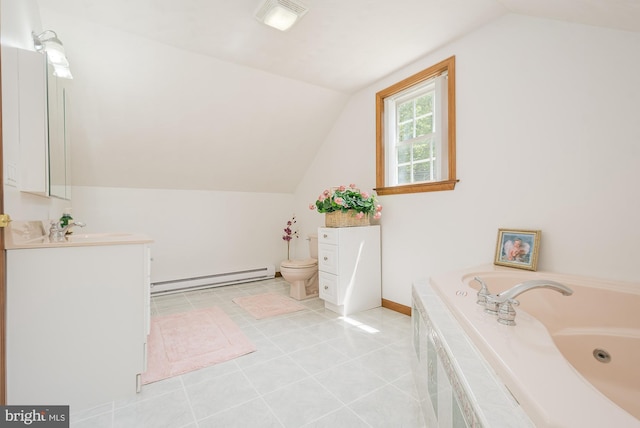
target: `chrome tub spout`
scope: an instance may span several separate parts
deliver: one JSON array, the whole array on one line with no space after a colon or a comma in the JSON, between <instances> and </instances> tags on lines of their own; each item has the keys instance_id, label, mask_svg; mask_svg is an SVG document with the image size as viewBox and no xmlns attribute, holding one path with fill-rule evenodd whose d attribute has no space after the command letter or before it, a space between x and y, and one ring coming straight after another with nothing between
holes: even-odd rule
<instances>
[{"instance_id":1,"label":"chrome tub spout","mask_svg":"<svg viewBox=\"0 0 640 428\"><path fill-rule=\"evenodd\" d=\"M556 281L544 280L530 280L517 284L510 289L497 294L496 298L499 304L510 299L513 299L523 293L530 290L540 288L548 288L559 292L566 296L573 294L573 291L568 287Z\"/></svg>"},{"instance_id":2,"label":"chrome tub spout","mask_svg":"<svg viewBox=\"0 0 640 428\"><path fill-rule=\"evenodd\" d=\"M515 298L523 293L533 289L544 288L551 289L559 292L566 296L572 295L573 291L568 287L556 281L544 280L530 280L518 284L507 290L497 294L491 294L486 296L485 312L498 316L498 322L503 324L512 326L516 324L515 319L516 313L512 306L518 306L519 302Z\"/></svg>"}]
</instances>

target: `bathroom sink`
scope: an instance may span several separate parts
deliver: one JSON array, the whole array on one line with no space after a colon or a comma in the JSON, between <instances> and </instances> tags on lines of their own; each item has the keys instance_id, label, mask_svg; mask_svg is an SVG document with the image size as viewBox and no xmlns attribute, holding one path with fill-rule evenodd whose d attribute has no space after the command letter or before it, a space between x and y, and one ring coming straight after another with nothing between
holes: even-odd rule
<instances>
[{"instance_id":1,"label":"bathroom sink","mask_svg":"<svg viewBox=\"0 0 640 428\"><path fill-rule=\"evenodd\" d=\"M65 240L68 242L74 242L78 243L85 242L101 242L126 241L132 239L135 235L128 233L87 233L83 234L73 233L73 234L65 236Z\"/></svg>"},{"instance_id":2,"label":"bathroom sink","mask_svg":"<svg viewBox=\"0 0 640 428\"><path fill-rule=\"evenodd\" d=\"M77 234L75 233L70 235L66 236L67 239L72 240L89 240L112 239L121 239L125 237L129 237L133 235L129 233L97 233Z\"/></svg>"},{"instance_id":3,"label":"bathroom sink","mask_svg":"<svg viewBox=\"0 0 640 428\"><path fill-rule=\"evenodd\" d=\"M42 221L15 221L10 224L7 234L5 232L5 248L9 250L14 249L49 248L64 247L113 245L147 243L153 242L149 237L143 234L120 232L84 233L79 228L75 228L73 233L60 238L50 237Z\"/></svg>"},{"instance_id":4,"label":"bathroom sink","mask_svg":"<svg viewBox=\"0 0 640 428\"><path fill-rule=\"evenodd\" d=\"M27 237L28 238L21 237L17 239L16 240L23 244L42 243L48 240L49 239L45 236L39 236L31 238Z\"/></svg>"}]
</instances>

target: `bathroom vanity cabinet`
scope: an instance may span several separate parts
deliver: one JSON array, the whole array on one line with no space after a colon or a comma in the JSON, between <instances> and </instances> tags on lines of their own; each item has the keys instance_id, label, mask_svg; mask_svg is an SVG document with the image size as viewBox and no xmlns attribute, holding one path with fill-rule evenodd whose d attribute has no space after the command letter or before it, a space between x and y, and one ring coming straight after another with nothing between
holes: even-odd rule
<instances>
[{"instance_id":1,"label":"bathroom vanity cabinet","mask_svg":"<svg viewBox=\"0 0 640 428\"><path fill-rule=\"evenodd\" d=\"M380 226L374 226L334 228L318 228L318 235L319 297L325 301L325 307L332 311L345 315L381 306Z\"/></svg>"},{"instance_id":2,"label":"bathroom vanity cabinet","mask_svg":"<svg viewBox=\"0 0 640 428\"><path fill-rule=\"evenodd\" d=\"M7 292L6 331L7 398L8 404L70 405L72 411L134 395L139 388L139 375L146 370L146 344L149 331L150 277L150 256L147 241L133 240L124 243L113 239L105 245L78 237L79 245L69 242L46 244L47 237L40 239L45 244L7 249Z\"/></svg>"}]
</instances>

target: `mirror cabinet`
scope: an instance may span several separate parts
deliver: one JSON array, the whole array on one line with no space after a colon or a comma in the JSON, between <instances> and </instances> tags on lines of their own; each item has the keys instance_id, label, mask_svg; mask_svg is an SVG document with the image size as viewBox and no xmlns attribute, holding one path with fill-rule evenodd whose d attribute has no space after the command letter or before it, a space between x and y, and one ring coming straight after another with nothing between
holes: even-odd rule
<instances>
[{"instance_id":1,"label":"mirror cabinet","mask_svg":"<svg viewBox=\"0 0 640 428\"><path fill-rule=\"evenodd\" d=\"M68 130L69 116L69 80L54 76L52 67L48 65L46 56L40 53L22 49L3 47L3 70L7 59L12 63L7 65L15 68L18 89L10 102L18 109L19 173L18 187L20 191L48 197L53 197L70 200L70 142ZM3 102L9 101L3 97Z\"/></svg>"},{"instance_id":2,"label":"mirror cabinet","mask_svg":"<svg viewBox=\"0 0 640 428\"><path fill-rule=\"evenodd\" d=\"M68 98L69 94L68 87L70 80L57 77L53 75L53 68L47 64L47 91L48 145L48 176L49 180L48 187L50 196L71 200L70 179L70 143L68 133L69 118L68 111Z\"/></svg>"}]
</instances>

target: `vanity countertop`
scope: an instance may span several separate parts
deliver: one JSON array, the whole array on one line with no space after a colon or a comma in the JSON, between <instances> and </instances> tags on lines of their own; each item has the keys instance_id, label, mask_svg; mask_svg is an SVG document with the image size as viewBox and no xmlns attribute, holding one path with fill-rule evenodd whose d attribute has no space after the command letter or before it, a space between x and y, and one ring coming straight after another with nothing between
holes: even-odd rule
<instances>
[{"instance_id":1,"label":"vanity countertop","mask_svg":"<svg viewBox=\"0 0 640 428\"><path fill-rule=\"evenodd\" d=\"M89 246L120 245L142 244L154 242L153 240L144 234L111 232L103 233L82 233L77 227L73 234L68 235L59 240L53 240L45 233L45 229L41 221L21 221L19 222L12 222L5 231L5 250L25 249L48 248Z\"/></svg>"}]
</instances>

